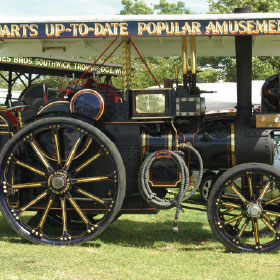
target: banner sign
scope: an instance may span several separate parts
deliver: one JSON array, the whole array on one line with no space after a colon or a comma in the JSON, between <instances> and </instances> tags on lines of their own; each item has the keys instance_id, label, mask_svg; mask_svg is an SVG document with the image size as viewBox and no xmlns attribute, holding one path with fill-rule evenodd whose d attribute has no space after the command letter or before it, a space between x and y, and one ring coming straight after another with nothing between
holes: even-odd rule
<instances>
[{"instance_id":1,"label":"banner sign","mask_svg":"<svg viewBox=\"0 0 280 280\"><path fill-rule=\"evenodd\" d=\"M0 57L0 64L4 63L7 64L16 64L25 66L29 66L45 68L61 70L78 71L83 72L87 70L91 65L91 63L87 63L71 61L66 61L62 60L45 58L29 57ZM96 72L99 74L118 75L122 75L122 67L118 66L107 66L106 64L102 66L95 65L91 70L92 72Z\"/></svg>"},{"instance_id":2,"label":"banner sign","mask_svg":"<svg viewBox=\"0 0 280 280\"><path fill-rule=\"evenodd\" d=\"M85 38L108 37L113 37L117 36L124 37L130 36L134 37L155 36L219 36L246 35L271 35L280 34L280 19L275 19L270 19L231 20L206 20L174 21L139 21L117 22L101 22L59 23L16 23L0 24L0 38L10 39L37 38Z\"/></svg>"}]
</instances>

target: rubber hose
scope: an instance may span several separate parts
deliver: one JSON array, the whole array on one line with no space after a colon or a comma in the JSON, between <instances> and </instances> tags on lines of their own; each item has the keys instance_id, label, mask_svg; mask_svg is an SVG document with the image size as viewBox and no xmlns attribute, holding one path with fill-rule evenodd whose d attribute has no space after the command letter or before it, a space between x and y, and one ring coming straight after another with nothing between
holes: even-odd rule
<instances>
[{"instance_id":1,"label":"rubber hose","mask_svg":"<svg viewBox=\"0 0 280 280\"><path fill-rule=\"evenodd\" d=\"M175 161L178 167L181 174L181 181L179 191L177 195L171 200L167 201L161 198L157 197L155 193L153 193L150 187L149 182L149 178L150 170L152 165L157 159L156 154L159 152L157 151L147 156L140 168L139 173L138 181L139 189L142 195L147 202L152 206L162 209L169 209L175 206L176 208L183 200L186 192L189 186L189 172L187 167L183 159L173 151L165 151L171 154L171 158Z\"/></svg>"},{"instance_id":2,"label":"rubber hose","mask_svg":"<svg viewBox=\"0 0 280 280\"><path fill-rule=\"evenodd\" d=\"M183 203L184 202L188 199L197 191L202 180L203 174L203 161L199 153L195 148L190 145L186 144L184 144L184 149L185 149L189 150L195 154L198 159L199 163L199 171L198 180L191 192L187 195L186 196L186 192L184 197L183 199Z\"/></svg>"}]
</instances>

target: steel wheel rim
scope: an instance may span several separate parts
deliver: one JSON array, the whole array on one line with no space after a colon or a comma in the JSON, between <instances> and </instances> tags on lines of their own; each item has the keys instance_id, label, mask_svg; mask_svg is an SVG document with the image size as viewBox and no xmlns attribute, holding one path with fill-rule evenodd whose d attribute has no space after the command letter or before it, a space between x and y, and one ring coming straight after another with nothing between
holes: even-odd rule
<instances>
[{"instance_id":1,"label":"steel wheel rim","mask_svg":"<svg viewBox=\"0 0 280 280\"><path fill-rule=\"evenodd\" d=\"M212 209L213 221L220 236L230 247L233 247L240 251L257 252L270 251L280 246L279 223L280 212L279 205L275 203L280 199L279 184L280 182L278 177L273 174L259 170L255 171L244 171L227 180L213 196ZM262 177L262 185L258 187L258 183L254 183L254 178ZM244 181L244 177L248 178L247 186L242 185L242 189L238 182ZM265 231L269 231L268 235L261 235ZM271 193L271 198L268 197ZM227 211L229 213L223 213Z\"/></svg>"},{"instance_id":2,"label":"steel wheel rim","mask_svg":"<svg viewBox=\"0 0 280 280\"><path fill-rule=\"evenodd\" d=\"M119 187L121 174L116 162L115 156L107 145L95 134L85 129L83 125L73 124L71 119L71 122L57 122L53 121L51 125L45 121L43 125L30 130L21 137L12 146L2 162L3 179L0 198L1 202L1 209L17 231L32 242L62 245L66 244L83 243L93 238L103 231L103 227L112 221L115 215L114 210L119 211L116 201L119 197ZM70 150L64 161L61 157L57 152L57 161L53 164L45 157L38 146L34 141L35 137L43 131L49 130L55 139L58 134L55 137L56 132L65 128L74 130L78 136L73 147ZM112 166L107 168L112 172L99 176L87 177L79 175L92 166L99 159L104 159L104 157L111 162ZM92 150L94 151L98 150L97 154L90 154L83 158L83 163L74 163L75 159L75 154L79 149L79 144L84 137L90 137L94 145L99 147ZM54 236L49 234L50 230L46 231L48 214L59 208L62 217L61 234ZM42 178L42 181L24 182L18 183L16 177L11 176L15 171L11 170L20 168L24 169L38 177ZM14 193L21 193L22 190L31 189L37 191L36 195L27 203L23 205L16 205L12 199L14 200ZM88 189L89 185L101 182L106 181L110 186L110 193L107 198L100 197ZM71 211L75 213L75 218L79 218L84 225L82 233L76 234L67 228L67 220L72 206ZM42 206L41 215L37 226L30 226L26 221L25 214L36 206L36 211L41 208L36 204L44 201L45 205ZM41 162L41 167L24 162L21 151L23 145L30 145L37 159ZM86 209L76 199L90 199L96 206L94 211L101 216L98 220L90 219ZM61 140L54 140L58 152Z\"/></svg>"}]
</instances>

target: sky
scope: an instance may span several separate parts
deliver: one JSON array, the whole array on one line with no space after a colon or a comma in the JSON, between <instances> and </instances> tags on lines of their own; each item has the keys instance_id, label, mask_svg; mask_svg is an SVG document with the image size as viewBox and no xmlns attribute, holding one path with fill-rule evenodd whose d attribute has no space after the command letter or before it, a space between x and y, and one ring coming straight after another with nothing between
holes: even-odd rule
<instances>
[{"instance_id":1,"label":"sky","mask_svg":"<svg viewBox=\"0 0 280 280\"><path fill-rule=\"evenodd\" d=\"M39 0L14 0L10 1L6 0L0 0L0 16L15 17L44 16L78 16L101 15L113 15L118 14L122 8L121 0L47 0L43 1ZM190 9L193 13L205 13L208 9L208 5L207 0L179 0L184 2L186 7ZM159 4L159 0L146 0L147 5L151 7L155 4ZM168 0L169 3L177 3L177 0Z\"/></svg>"}]
</instances>

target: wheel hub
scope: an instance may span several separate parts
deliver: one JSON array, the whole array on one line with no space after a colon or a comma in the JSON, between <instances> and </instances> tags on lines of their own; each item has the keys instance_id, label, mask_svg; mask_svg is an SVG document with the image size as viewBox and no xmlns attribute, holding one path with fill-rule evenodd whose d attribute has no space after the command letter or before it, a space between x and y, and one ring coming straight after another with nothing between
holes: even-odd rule
<instances>
[{"instance_id":1,"label":"wheel hub","mask_svg":"<svg viewBox=\"0 0 280 280\"><path fill-rule=\"evenodd\" d=\"M262 211L262 207L258 204L256 203L252 203L248 206L247 211L247 215L252 218L256 218L260 217Z\"/></svg>"},{"instance_id":2,"label":"wheel hub","mask_svg":"<svg viewBox=\"0 0 280 280\"><path fill-rule=\"evenodd\" d=\"M56 171L52 174L51 174L48 180L48 185L52 192L56 194L62 194L68 191L71 185L71 183L70 178L66 172L62 171Z\"/></svg>"},{"instance_id":3,"label":"wheel hub","mask_svg":"<svg viewBox=\"0 0 280 280\"><path fill-rule=\"evenodd\" d=\"M64 186L65 188L66 181L64 176L56 175L58 176L54 176L51 181L52 187L55 189L59 190L63 188Z\"/></svg>"}]
</instances>

